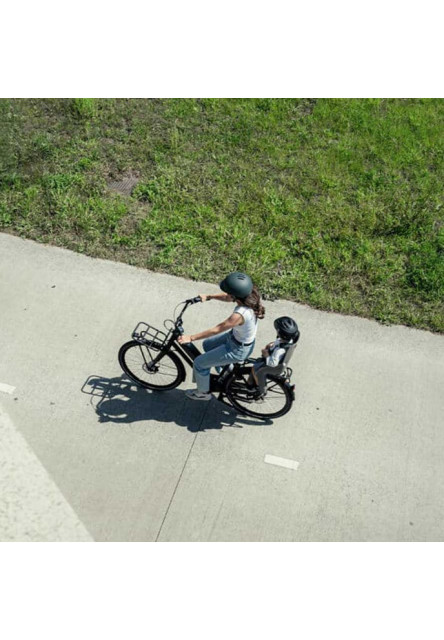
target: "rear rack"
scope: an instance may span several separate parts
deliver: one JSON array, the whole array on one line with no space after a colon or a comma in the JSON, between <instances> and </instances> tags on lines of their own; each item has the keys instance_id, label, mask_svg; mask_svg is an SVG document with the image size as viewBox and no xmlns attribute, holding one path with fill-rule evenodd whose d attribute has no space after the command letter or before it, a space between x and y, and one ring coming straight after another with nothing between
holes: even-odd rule
<instances>
[{"instance_id":1,"label":"rear rack","mask_svg":"<svg viewBox=\"0 0 444 640\"><path fill-rule=\"evenodd\" d=\"M133 339L141 344L146 344L150 343L155 342L161 346L164 346L171 337L172 329L166 333L151 326L143 322L139 322L132 334Z\"/></svg>"}]
</instances>

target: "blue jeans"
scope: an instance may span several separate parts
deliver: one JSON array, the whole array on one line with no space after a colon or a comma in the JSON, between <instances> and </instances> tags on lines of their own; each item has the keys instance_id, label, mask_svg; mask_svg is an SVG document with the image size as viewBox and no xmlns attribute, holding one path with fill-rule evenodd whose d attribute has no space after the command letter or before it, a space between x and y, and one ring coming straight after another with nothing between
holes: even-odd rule
<instances>
[{"instance_id":1,"label":"blue jeans","mask_svg":"<svg viewBox=\"0 0 444 640\"><path fill-rule=\"evenodd\" d=\"M247 359L253 351L254 347L254 343L248 346L242 346L236 343L233 339L230 332L226 332L210 338L203 341L203 349L205 353L197 357L194 361L193 369L198 391L203 392L208 392L210 387L210 369L214 366L222 366Z\"/></svg>"}]
</instances>

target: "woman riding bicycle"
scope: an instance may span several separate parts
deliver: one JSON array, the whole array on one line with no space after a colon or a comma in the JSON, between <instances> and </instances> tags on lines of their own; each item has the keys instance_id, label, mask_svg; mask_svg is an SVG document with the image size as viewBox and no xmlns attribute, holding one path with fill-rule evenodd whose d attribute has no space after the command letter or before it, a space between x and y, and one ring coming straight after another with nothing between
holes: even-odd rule
<instances>
[{"instance_id":1,"label":"woman riding bicycle","mask_svg":"<svg viewBox=\"0 0 444 640\"><path fill-rule=\"evenodd\" d=\"M197 389L185 392L190 399L201 400L210 400L212 396L209 391L210 385L210 369L214 366L222 366L247 359L253 351L257 328L257 320L264 318L265 312L259 292L249 276L240 272L234 272L229 274L219 285L224 293L207 295L201 294L202 301L215 299L226 302L237 302L236 306L231 315L223 322L212 328L193 335L184 335L178 338L179 343L186 343L204 339L203 345L204 353L196 358L193 366Z\"/></svg>"}]
</instances>

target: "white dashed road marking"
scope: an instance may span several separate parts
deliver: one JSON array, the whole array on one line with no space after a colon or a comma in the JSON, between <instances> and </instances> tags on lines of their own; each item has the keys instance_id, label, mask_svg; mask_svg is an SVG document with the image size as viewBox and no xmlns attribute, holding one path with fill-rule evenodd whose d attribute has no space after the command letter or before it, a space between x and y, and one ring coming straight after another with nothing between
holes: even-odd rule
<instances>
[{"instance_id":1,"label":"white dashed road marking","mask_svg":"<svg viewBox=\"0 0 444 640\"><path fill-rule=\"evenodd\" d=\"M0 391L6 393L11 394L14 392L15 388L15 387L2 383L0 383Z\"/></svg>"},{"instance_id":2,"label":"white dashed road marking","mask_svg":"<svg viewBox=\"0 0 444 640\"><path fill-rule=\"evenodd\" d=\"M266 454L264 460L265 463L271 464L295 470L298 468L299 464L297 461L280 457L270 455Z\"/></svg>"}]
</instances>

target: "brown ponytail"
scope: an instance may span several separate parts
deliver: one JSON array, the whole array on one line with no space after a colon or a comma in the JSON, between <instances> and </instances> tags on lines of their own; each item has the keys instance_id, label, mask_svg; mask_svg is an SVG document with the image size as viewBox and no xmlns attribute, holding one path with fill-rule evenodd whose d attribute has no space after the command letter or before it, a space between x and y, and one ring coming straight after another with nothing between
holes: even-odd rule
<instances>
[{"instance_id":1,"label":"brown ponytail","mask_svg":"<svg viewBox=\"0 0 444 640\"><path fill-rule=\"evenodd\" d=\"M265 315L265 309L262 303L260 294L255 284L251 293L246 297L238 300L242 305L252 309L258 319L263 319Z\"/></svg>"}]
</instances>

